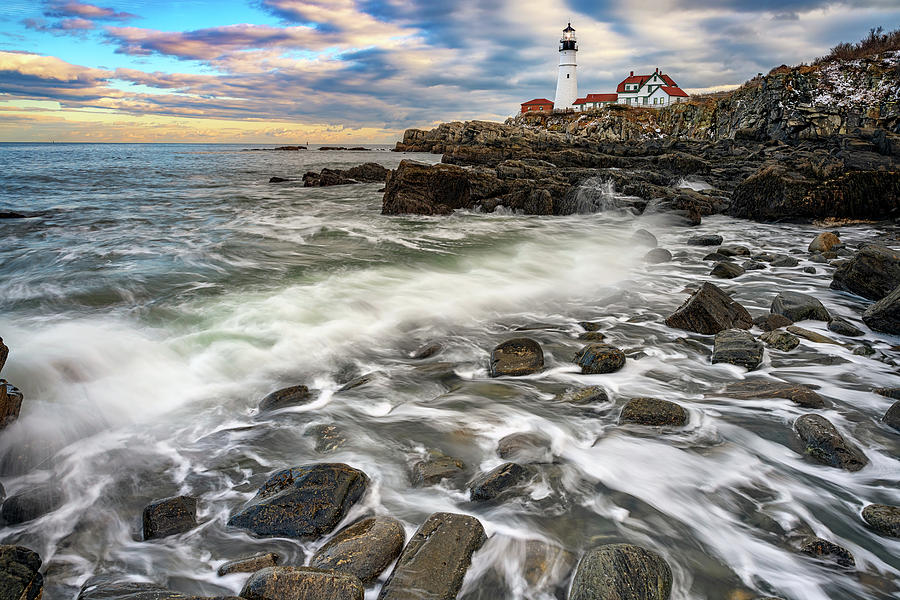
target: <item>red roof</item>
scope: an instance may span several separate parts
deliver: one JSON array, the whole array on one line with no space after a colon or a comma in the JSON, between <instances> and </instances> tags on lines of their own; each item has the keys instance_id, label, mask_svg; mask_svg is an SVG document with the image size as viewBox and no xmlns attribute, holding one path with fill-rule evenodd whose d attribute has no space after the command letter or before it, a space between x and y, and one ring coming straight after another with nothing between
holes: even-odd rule
<instances>
[{"instance_id":1,"label":"red roof","mask_svg":"<svg viewBox=\"0 0 900 600\"><path fill-rule=\"evenodd\" d=\"M676 86L661 86L661 89L670 96L675 96L688 97L688 94L680 88Z\"/></svg>"},{"instance_id":2,"label":"red roof","mask_svg":"<svg viewBox=\"0 0 900 600\"><path fill-rule=\"evenodd\" d=\"M667 86L676 87L677 87L677 85L672 78L665 74L660 73L660 77L669 85Z\"/></svg>"},{"instance_id":3,"label":"red roof","mask_svg":"<svg viewBox=\"0 0 900 600\"><path fill-rule=\"evenodd\" d=\"M651 78L653 74L647 75L634 75L632 71L631 75L618 84L617 89L617 93L625 93L625 84L638 84L639 89L647 80ZM666 83L669 87L677 88L677 85L671 77L666 74L657 72L659 75Z\"/></svg>"},{"instance_id":4,"label":"red roof","mask_svg":"<svg viewBox=\"0 0 900 600\"><path fill-rule=\"evenodd\" d=\"M618 93L603 93L599 94L588 94L586 98L587 102L607 102L616 101L618 97Z\"/></svg>"},{"instance_id":5,"label":"red roof","mask_svg":"<svg viewBox=\"0 0 900 600\"><path fill-rule=\"evenodd\" d=\"M535 105L553 105L553 102L547 99L541 98L539 99L534 99L527 102L522 103L522 106Z\"/></svg>"},{"instance_id":6,"label":"red roof","mask_svg":"<svg viewBox=\"0 0 900 600\"><path fill-rule=\"evenodd\" d=\"M574 100L573 105L580 105L585 104L588 102L587 98L579 98L575 101Z\"/></svg>"}]
</instances>

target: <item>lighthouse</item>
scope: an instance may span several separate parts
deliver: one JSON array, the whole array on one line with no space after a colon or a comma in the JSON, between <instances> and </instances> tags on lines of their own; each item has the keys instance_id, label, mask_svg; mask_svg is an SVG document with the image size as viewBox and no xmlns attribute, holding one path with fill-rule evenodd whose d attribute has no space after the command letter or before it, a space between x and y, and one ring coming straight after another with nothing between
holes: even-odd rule
<instances>
[{"instance_id":1,"label":"lighthouse","mask_svg":"<svg viewBox=\"0 0 900 600\"><path fill-rule=\"evenodd\" d=\"M569 24L563 31L559 48L559 66L554 108L558 110L573 108L573 104L578 98L576 71L576 63L577 45L574 28Z\"/></svg>"}]
</instances>

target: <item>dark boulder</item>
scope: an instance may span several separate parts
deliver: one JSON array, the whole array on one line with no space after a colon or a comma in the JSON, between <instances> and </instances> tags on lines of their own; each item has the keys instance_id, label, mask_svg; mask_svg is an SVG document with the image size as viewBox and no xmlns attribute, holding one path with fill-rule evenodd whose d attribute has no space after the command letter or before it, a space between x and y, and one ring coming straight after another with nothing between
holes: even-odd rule
<instances>
[{"instance_id":1,"label":"dark boulder","mask_svg":"<svg viewBox=\"0 0 900 600\"><path fill-rule=\"evenodd\" d=\"M759 338L768 346L784 352L791 351L799 345L800 341L798 337L788 332L780 330L764 332Z\"/></svg>"},{"instance_id":2,"label":"dark boulder","mask_svg":"<svg viewBox=\"0 0 900 600\"><path fill-rule=\"evenodd\" d=\"M0 371L2 371L8 357L9 352L9 348L3 343L3 339L0 337Z\"/></svg>"},{"instance_id":3,"label":"dark boulder","mask_svg":"<svg viewBox=\"0 0 900 600\"><path fill-rule=\"evenodd\" d=\"M275 566L265 568L255 573L248 579L240 593L240 598L248 600L364 600L365 592L362 583L352 574L309 567Z\"/></svg>"},{"instance_id":4,"label":"dark boulder","mask_svg":"<svg viewBox=\"0 0 900 600\"><path fill-rule=\"evenodd\" d=\"M866 244L846 263L837 268L833 275L831 288L850 292L871 300L879 300L889 294L900 285L900 253L885 246L874 244Z\"/></svg>"},{"instance_id":5,"label":"dark boulder","mask_svg":"<svg viewBox=\"0 0 900 600\"><path fill-rule=\"evenodd\" d=\"M418 599L441 600L454 600L459 592L465 575L470 565L473 553L481 547L487 538L479 520L471 516L451 513L434 513L427 519L410 540L397 562L389 578L381 589L377 600L413 600Z\"/></svg>"},{"instance_id":6,"label":"dark boulder","mask_svg":"<svg viewBox=\"0 0 900 600\"><path fill-rule=\"evenodd\" d=\"M731 256L727 256L718 252L713 252L704 256L702 260L704 261L723 262L730 262L734 260Z\"/></svg>"},{"instance_id":7,"label":"dark boulder","mask_svg":"<svg viewBox=\"0 0 900 600\"><path fill-rule=\"evenodd\" d=\"M76 600L246 600L230 596L218 596L214 598L203 598L196 596L191 596L167 589L159 585L152 583L131 582L115 580L104 576L89 579L82 587Z\"/></svg>"},{"instance_id":8,"label":"dark boulder","mask_svg":"<svg viewBox=\"0 0 900 600\"><path fill-rule=\"evenodd\" d=\"M862 512L862 516L865 522L875 531L883 535L894 537L900 537L900 507L880 504L872 504L865 507Z\"/></svg>"},{"instance_id":9,"label":"dark boulder","mask_svg":"<svg viewBox=\"0 0 900 600\"><path fill-rule=\"evenodd\" d=\"M672 260L673 256L669 250L662 248L654 248L646 253L644 257L644 261L649 264L659 264L669 262Z\"/></svg>"},{"instance_id":10,"label":"dark boulder","mask_svg":"<svg viewBox=\"0 0 900 600\"><path fill-rule=\"evenodd\" d=\"M254 499L244 508L230 518L228 525L247 529L260 536L281 536L305 539L315 539L333 530L345 516L347 512L366 492L369 478L361 471L340 463L322 463L295 467L275 473L260 489Z\"/></svg>"},{"instance_id":11,"label":"dark boulder","mask_svg":"<svg viewBox=\"0 0 900 600\"><path fill-rule=\"evenodd\" d=\"M277 553L271 552L266 553L262 553L252 556L227 562L220 566L217 571L218 576L223 576L235 573L254 573L264 568L277 566L282 559Z\"/></svg>"},{"instance_id":12,"label":"dark boulder","mask_svg":"<svg viewBox=\"0 0 900 600\"><path fill-rule=\"evenodd\" d=\"M540 463L552 461L551 440L544 434L536 432L521 432L508 435L498 441L497 452L500 457L506 460L513 460L523 463Z\"/></svg>"},{"instance_id":13,"label":"dark boulder","mask_svg":"<svg viewBox=\"0 0 900 600\"><path fill-rule=\"evenodd\" d=\"M863 336L865 332L841 317L833 317L827 326L830 331L849 337L856 337ZM900 317L900 312L898 312L898 317Z\"/></svg>"},{"instance_id":14,"label":"dark boulder","mask_svg":"<svg viewBox=\"0 0 900 600\"><path fill-rule=\"evenodd\" d=\"M800 551L804 553L826 562L833 563L841 567L850 568L855 566L855 560L852 554L846 549L832 542L816 537L809 537L802 541L800 547Z\"/></svg>"},{"instance_id":15,"label":"dark boulder","mask_svg":"<svg viewBox=\"0 0 900 600\"><path fill-rule=\"evenodd\" d=\"M721 245L717 250L717 252L723 255L728 257L741 256L748 256L751 254L750 249L744 246L736 245Z\"/></svg>"},{"instance_id":16,"label":"dark boulder","mask_svg":"<svg viewBox=\"0 0 900 600\"><path fill-rule=\"evenodd\" d=\"M586 331L579 334L578 339L585 341L596 341L600 342L606 340L606 335L599 331Z\"/></svg>"},{"instance_id":17,"label":"dark boulder","mask_svg":"<svg viewBox=\"0 0 900 600\"><path fill-rule=\"evenodd\" d=\"M670 327L691 331L703 334L714 334L726 329L734 328L749 329L752 324L752 318L745 308L733 300L719 288L709 282L705 282L700 289L695 292L671 315L664 322Z\"/></svg>"},{"instance_id":18,"label":"dark boulder","mask_svg":"<svg viewBox=\"0 0 900 600\"><path fill-rule=\"evenodd\" d=\"M888 409L882 419L885 424L899 431L900 431L900 399Z\"/></svg>"},{"instance_id":19,"label":"dark boulder","mask_svg":"<svg viewBox=\"0 0 900 600\"><path fill-rule=\"evenodd\" d=\"M769 310L774 314L779 314L786 317L794 322L805 320L810 320L831 321L831 315L821 302L814 297L809 295L795 292L785 291L778 294L774 299Z\"/></svg>"},{"instance_id":20,"label":"dark boulder","mask_svg":"<svg viewBox=\"0 0 900 600\"><path fill-rule=\"evenodd\" d=\"M807 454L822 464L851 471L858 471L868 464L868 459L861 451L849 442L841 435L830 421L820 415L809 414L800 416L795 422L795 429L800 439L803 443Z\"/></svg>"},{"instance_id":21,"label":"dark boulder","mask_svg":"<svg viewBox=\"0 0 900 600\"><path fill-rule=\"evenodd\" d=\"M743 263L742 266L745 271L756 270L764 270L767 268L764 263L753 260L748 260Z\"/></svg>"},{"instance_id":22,"label":"dark boulder","mask_svg":"<svg viewBox=\"0 0 900 600\"><path fill-rule=\"evenodd\" d=\"M569 389L555 396L554 401L559 402L563 402L575 405L586 405L598 403L605 403L609 401L609 397L605 389L599 386L590 386L585 388Z\"/></svg>"},{"instance_id":23,"label":"dark boulder","mask_svg":"<svg viewBox=\"0 0 900 600\"><path fill-rule=\"evenodd\" d=\"M28 215L12 211L0 211L0 219L13 219L28 218Z\"/></svg>"},{"instance_id":24,"label":"dark boulder","mask_svg":"<svg viewBox=\"0 0 900 600\"><path fill-rule=\"evenodd\" d=\"M623 367L626 359L623 351L611 345L600 343L592 343L584 347L576 354L574 362L581 367L582 374L600 374L609 373L617 371Z\"/></svg>"},{"instance_id":25,"label":"dark boulder","mask_svg":"<svg viewBox=\"0 0 900 600\"><path fill-rule=\"evenodd\" d=\"M828 252L841 246L841 240L834 232L822 232L816 236L809 245L808 250L810 252Z\"/></svg>"},{"instance_id":26,"label":"dark boulder","mask_svg":"<svg viewBox=\"0 0 900 600\"><path fill-rule=\"evenodd\" d=\"M147 540L175 535L188 531L196 526L197 499L189 496L177 496L154 501L144 508L142 517L143 529L143 539Z\"/></svg>"},{"instance_id":27,"label":"dark boulder","mask_svg":"<svg viewBox=\"0 0 900 600\"><path fill-rule=\"evenodd\" d=\"M770 313L768 314L759 316L753 319L753 324L767 332L794 324L792 320L782 315Z\"/></svg>"},{"instance_id":28,"label":"dark boulder","mask_svg":"<svg viewBox=\"0 0 900 600\"><path fill-rule=\"evenodd\" d=\"M811 408L822 408L825 404L824 399L812 389L804 385L785 382L763 380L759 379L748 379L728 385L722 395L733 398L748 400L752 399L775 398L787 399L800 406Z\"/></svg>"},{"instance_id":29,"label":"dark boulder","mask_svg":"<svg viewBox=\"0 0 900 600\"><path fill-rule=\"evenodd\" d=\"M290 179L276 176L272 176L269 180L269 183L281 183L291 181Z\"/></svg>"},{"instance_id":30,"label":"dark boulder","mask_svg":"<svg viewBox=\"0 0 900 600\"><path fill-rule=\"evenodd\" d=\"M734 263L721 261L715 264L710 274L711 276L723 279L733 279L745 273L745 270L740 266Z\"/></svg>"},{"instance_id":31,"label":"dark boulder","mask_svg":"<svg viewBox=\"0 0 900 600\"><path fill-rule=\"evenodd\" d=\"M42 561L38 554L27 548L21 546L3 545L0 548L0 599L5 600L41 600L43 588L43 577L39 571Z\"/></svg>"},{"instance_id":32,"label":"dark boulder","mask_svg":"<svg viewBox=\"0 0 900 600\"><path fill-rule=\"evenodd\" d=\"M0 515L8 525L15 525L36 519L59 508L65 499L61 489L53 483L47 483L18 493L7 498L0 509Z\"/></svg>"},{"instance_id":33,"label":"dark boulder","mask_svg":"<svg viewBox=\"0 0 900 600\"><path fill-rule=\"evenodd\" d=\"M567 600L667 600L671 592L673 578L671 570L665 560L658 554L640 547L628 544L611 544L592 549L584 555L578 565Z\"/></svg>"},{"instance_id":34,"label":"dark boulder","mask_svg":"<svg viewBox=\"0 0 900 600\"><path fill-rule=\"evenodd\" d=\"M544 368L544 359L543 352L539 343L533 339L524 337L511 339L500 344L492 350L490 362L490 373L492 377L511 376L522 376L535 373Z\"/></svg>"},{"instance_id":35,"label":"dark boulder","mask_svg":"<svg viewBox=\"0 0 900 600\"><path fill-rule=\"evenodd\" d=\"M477 477L470 485L470 500L475 501L484 501L495 500L505 492L518 485L528 474L528 469L518 464L511 462L507 462Z\"/></svg>"},{"instance_id":36,"label":"dark boulder","mask_svg":"<svg viewBox=\"0 0 900 600\"><path fill-rule=\"evenodd\" d=\"M868 327L874 330L897 335L900 334L900 284L893 291L870 306L863 313L862 318Z\"/></svg>"},{"instance_id":37,"label":"dark boulder","mask_svg":"<svg viewBox=\"0 0 900 600\"><path fill-rule=\"evenodd\" d=\"M721 235L711 234L703 234L691 237L687 240L688 245L703 246L717 246L723 244L723 238Z\"/></svg>"},{"instance_id":38,"label":"dark boulder","mask_svg":"<svg viewBox=\"0 0 900 600\"><path fill-rule=\"evenodd\" d=\"M340 531L314 554L310 562L311 567L334 570L354 575L366 586L375 582L380 574L401 554L406 537L402 522L390 517L380 516L365 519L349 526Z\"/></svg>"},{"instance_id":39,"label":"dark boulder","mask_svg":"<svg viewBox=\"0 0 900 600\"><path fill-rule=\"evenodd\" d=\"M20 390L3 379L0 379L0 429L4 428L16 420L19 415L24 396Z\"/></svg>"},{"instance_id":40,"label":"dark boulder","mask_svg":"<svg viewBox=\"0 0 900 600\"><path fill-rule=\"evenodd\" d=\"M432 451L426 459L415 463L412 468L412 484L417 487L428 485L435 485L446 479L457 480L464 472L465 466L463 462L458 459L448 456L440 452Z\"/></svg>"},{"instance_id":41,"label":"dark boulder","mask_svg":"<svg viewBox=\"0 0 900 600\"><path fill-rule=\"evenodd\" d=\"M727 363L742 366L750 370L756 369L762 361L764 353L764 346L753 335L746 331L738 329L729 329L718 332L715 337L712 358L712 363Z\"/></svg>"},{"instance_id":42,"label":"dark boulder","mask_svg":"<svg viewBox=\"0 0 900 600\"><path fill-rule=\"evenodd\" d=\"M620 423L627 423L651 426L684 426L688 420L688 415L686 410L676 403L660 399L645 397L637 397L629 400L623 408L619 418Z\"/></svg>"},{"instance_id":43,"label":"dark boulder","mask_svg":"<svg viewBox=\"0 0 900 600\"><path fill-rule=\"evenodd\" d=\"M816 343L822 343L827 344L840 345L840 343L828 337L813 331L793 325L787 327L787 331L788 331L800 337Z\"/></svg>"},{"instance_id":44,"label":"dark boulder","mask_svg":"<svg viewBox=\"0 0 900 600\"><path fill-rule=\"evenodd\" d=\"M390 171L386 168L378 163L370 162L355 166L343 171L346 176L358 182L375 183L381 183L385 181Z\"/></svg>"},{"instance_id":45,"label":"dark boulder","mask_svg":"<svg viewBox=\"0 0 900 600\"><path fill-rule=\"evenodd\" d=\"M773 267L795 267L799 265L799 260L796 258L788 255L780 254L775 257L769 264Z\"/></svg>"},{"instance_id":46,"label":"dark boulder","mask_svg":"<svg viewBox=\"0 0 900 600\"><path fill-rule=\"evenodd\" d=\"M307 403L315 399L306 385L295 385L275 391L267 395L260 401L259 408L262 411L269 411Z\"/></svg>"}]
</instances>

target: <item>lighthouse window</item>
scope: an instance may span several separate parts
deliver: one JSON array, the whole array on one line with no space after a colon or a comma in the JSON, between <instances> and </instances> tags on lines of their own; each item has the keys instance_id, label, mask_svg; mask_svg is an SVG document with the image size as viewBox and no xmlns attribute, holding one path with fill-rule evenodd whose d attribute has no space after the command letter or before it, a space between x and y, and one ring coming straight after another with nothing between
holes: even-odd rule
<instances>
[{"instance_id":1,"label":"lighthouse window","mask_svg":"<svg viewBox=\"0 0 900 600\"><path fill-rule=\"evenodd\" d=\"M567 74L567 79L570 78L570 74Z\"/></svg>"}]
</instances>

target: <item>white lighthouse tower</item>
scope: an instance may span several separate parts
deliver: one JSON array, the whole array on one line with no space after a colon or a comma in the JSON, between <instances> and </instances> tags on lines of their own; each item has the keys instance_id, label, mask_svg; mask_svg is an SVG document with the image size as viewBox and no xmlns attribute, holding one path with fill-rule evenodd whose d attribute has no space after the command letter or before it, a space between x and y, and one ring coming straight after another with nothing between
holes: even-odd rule
<instances>
[{"instance_id":1,"label":"white lighthouse tower","mask_svg":"<svg viewBox=\"0 0 900 600\"><path fill-rule=\"evenodd\" d=\"M564 30L560 40L559 53L560 58L559 63L558 78L554 105L554 109L561 110L572 108L574 103L578 98L576 71L576 63L577 45L574 27L573 29L570 22Z\"/></svg>"}]
</instances>

